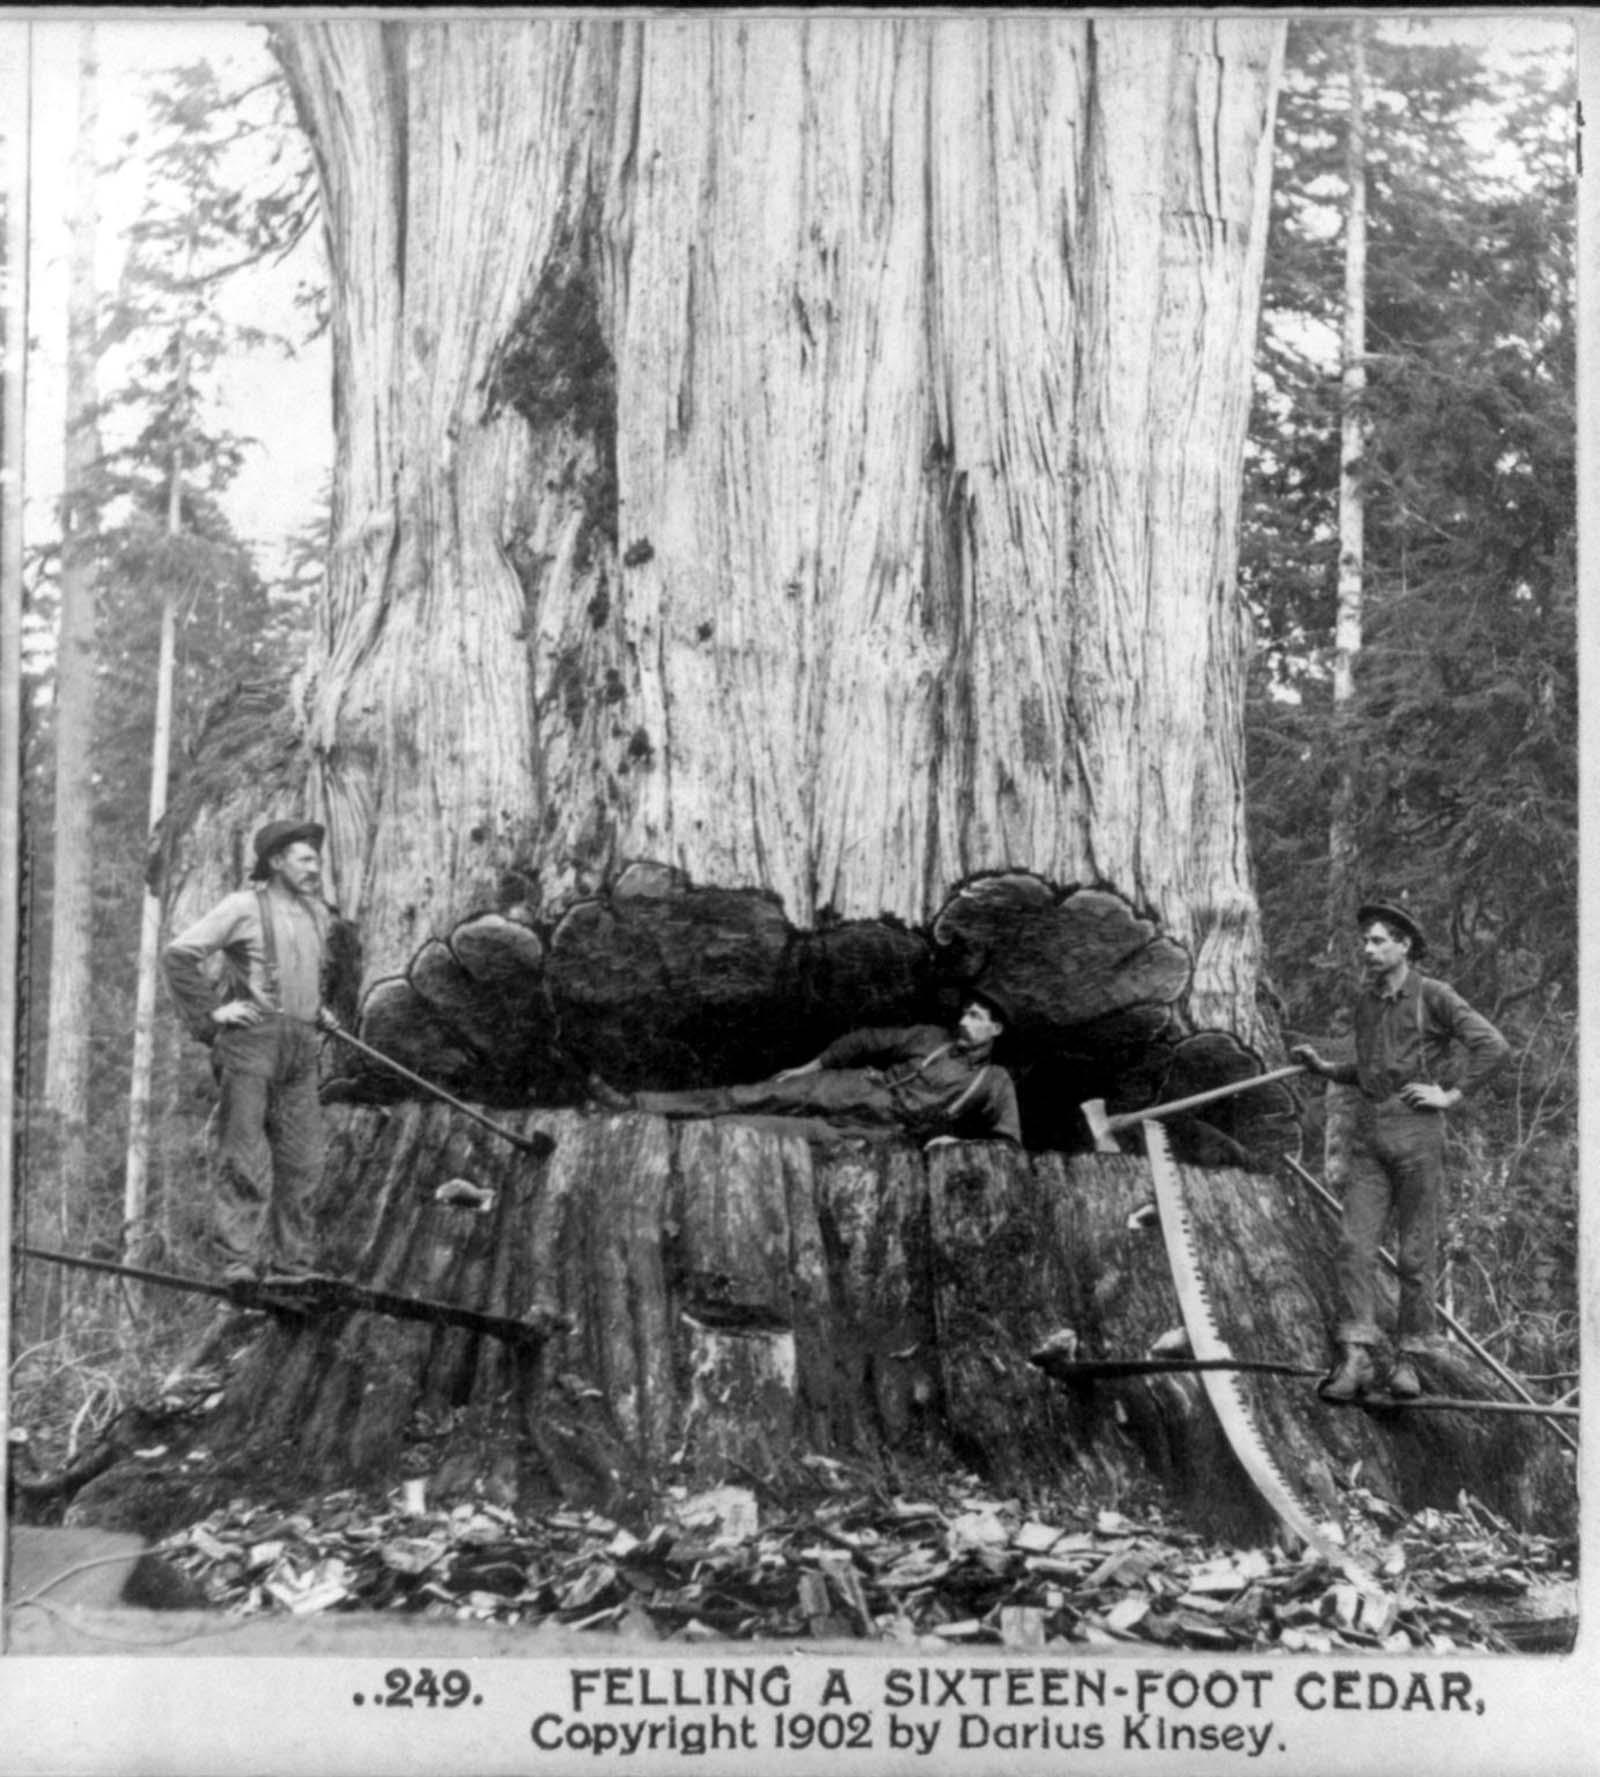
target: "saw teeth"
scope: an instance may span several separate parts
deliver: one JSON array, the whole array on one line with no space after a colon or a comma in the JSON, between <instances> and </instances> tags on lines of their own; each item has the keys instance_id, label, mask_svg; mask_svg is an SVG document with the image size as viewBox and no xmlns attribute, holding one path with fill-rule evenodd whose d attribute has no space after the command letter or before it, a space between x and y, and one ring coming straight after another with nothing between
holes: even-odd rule
<instances>
[{"instance_id":1,"label":"saw teeth","mask_svg":"<svg viewBox=\"0 0 1600 1777\"><path fill-rule=\"evenodd\" d=\"M1292 1532L1363 1591L1382 1592L1375 1577L1323 1535L1283 1475L1257 1427L1235 1371L1201 1371L1201 1381L1231 1448L1265 1501ZM1195 1358L1232 1358L1232 1353L1220 1333L1206 1296L1191 1221L1164 1128L1152 1118L1142 1124L1164 1239L1179 1303Z\"/></svg>"}]
</instances>

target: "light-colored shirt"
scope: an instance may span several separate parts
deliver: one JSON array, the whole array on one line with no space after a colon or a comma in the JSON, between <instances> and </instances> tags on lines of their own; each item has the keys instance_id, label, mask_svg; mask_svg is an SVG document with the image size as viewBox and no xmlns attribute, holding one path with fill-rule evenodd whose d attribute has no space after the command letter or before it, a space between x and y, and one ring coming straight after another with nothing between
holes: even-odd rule
<instances>
[{"instance_id":1,"label":"light-colored shirt","mask_svg":"<svg viewBox=\"0 0 1600 1777\"><path fill-rule=\"evenodd\" d=\"M260 908L262 897L252 888L231 893L169 943L163 960L170 989L190 1029L202 1039L214 1034L210 1013L218 1006L240 997L295 1018L313 1021L321 1005L321 977L330 913L323 901L267 891L265 899L271 911L277 968L276 991L269 975ZM221 959L215 985L206 968L213 957Z\"/></svg>"}]
</instances>

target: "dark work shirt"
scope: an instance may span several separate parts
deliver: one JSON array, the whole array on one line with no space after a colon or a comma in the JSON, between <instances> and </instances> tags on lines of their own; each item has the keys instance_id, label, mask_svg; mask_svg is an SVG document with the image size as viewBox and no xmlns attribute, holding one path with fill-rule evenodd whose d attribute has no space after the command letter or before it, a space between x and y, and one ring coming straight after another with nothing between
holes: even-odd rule
<instances>
[{"instance_id":1,"label":"dark work shirt","mask_svg":"<svg viewBox=\"0 0 1600 1777\"><path fill-rule=\"evenodd\" d=\"M1473 1010L1451 986L1409 968L1393 996L1368 985L1357 999L1354 1010L1355 1061L1333 1064L1329 1077L1342 1084L1359 1084L1365 1097L1378 1102L1394 1095L1407 1083L1428 1081L1467 1092L1496 1071L1510 1053L1507 1041L1486 1018Z\"/></svg>"},{"instance_id":2,"label":"dark work shirt","mask_svg":"<svg viewBox=\"0 0 1600 1777\"><path fill-rule=\"evenodd\" d=\"M953 1032L935 1025L859 1029L836 1040L818 1057L824 1068L877 1067L891 1095L898 1115L916 1133L955 1133L966 1130L1021 1142L1020 1122L1014 1086L1008 1072L991 1061L992 1044L966 1049Z\"/></svg>"}]
</instances>

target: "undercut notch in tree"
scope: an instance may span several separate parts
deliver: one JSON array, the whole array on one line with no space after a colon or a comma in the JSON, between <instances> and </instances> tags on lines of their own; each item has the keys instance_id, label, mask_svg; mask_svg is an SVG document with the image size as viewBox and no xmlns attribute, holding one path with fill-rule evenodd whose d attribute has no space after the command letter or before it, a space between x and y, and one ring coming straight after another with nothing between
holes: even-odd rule
<instances>
[{"instance_id":1,"label":"undercut notch in tree","mask_svg":"<svg viewBox=\"0 0 1600 1777\"><path fill-rule=\"evenodd\" d=\"M987 872L955 887L926 930L889 917L796 928L771 892L696 885L679 869L637 861L602 892L573 902L547 921L480 912L418 949L405 974L375 982L363 1002L358 1033L365 1042L455 1094L499 1104L582 1103L595 1072L621 1088L677 1089L751 1081L810 1058L848 1029L953 1022L971 991L995 994L1010 1014L1000 1058L1018 1084L1028 1146L1073 1149L1086 1140L1080 1106L1094 1097L1122 1110L1259 1075L1261 1060L1225 1031L1194 1031L1184 1009L1192 972L1187 952L1111 888L1053 884L1028 871ZM1180 1150L1197 1158L1242 1160L1292 1133L1292 1099L1270 1090L1177 1126ZM394 1099L409 1090L392 1072L358 1056L341 1056L331 1095L364 1102Z\"/></svg>"}]
</instances>

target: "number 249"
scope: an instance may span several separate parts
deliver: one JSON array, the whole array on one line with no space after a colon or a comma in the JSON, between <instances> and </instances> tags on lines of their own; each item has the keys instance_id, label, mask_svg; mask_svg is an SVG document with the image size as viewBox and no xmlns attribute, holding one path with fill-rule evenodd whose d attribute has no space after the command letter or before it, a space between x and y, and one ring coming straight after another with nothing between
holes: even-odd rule
<instances>
[{"instance_id":1,"label":"number 249","mask_svg":"<svg viewBox=\"0 0 1600 1777\"><path fill-rule=\"evenodd\" d=\"M420 1668L414 1673L409 1669L397 1667L386 1673L384 1679L386 1694L381 1700L383 1706L408 1708L416 1704L456 1708L469 1700L473 1684L467 1674L459 1669L450 1669L437 1677L431 1668Z\"/></svg>"}]
</instances>

